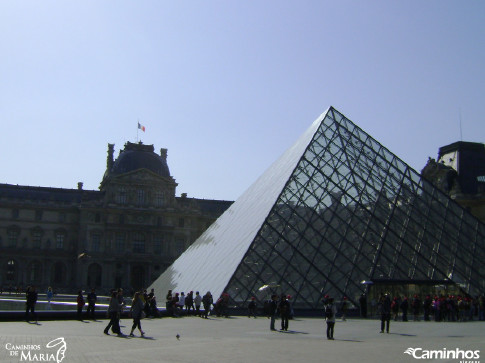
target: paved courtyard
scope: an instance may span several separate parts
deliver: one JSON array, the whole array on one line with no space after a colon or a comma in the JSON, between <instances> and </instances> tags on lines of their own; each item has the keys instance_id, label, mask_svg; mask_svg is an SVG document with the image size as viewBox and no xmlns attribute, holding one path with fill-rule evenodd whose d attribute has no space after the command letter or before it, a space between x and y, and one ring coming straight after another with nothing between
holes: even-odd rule
<instances>
[{"instance_id":1,"label":"paved courtyard","mask_svg":"<svg viewBox=\"0 0 485 363\"><path fill-rule=\"evenodd\" d=\"M423 322L391 322L391 334L380 334L380 321L353 319L336 323L334 342L325 338L325 323L323 319L313 318L299 318L290 321L289 332L270 332L268 318L249 319L244 317L201 319L193 317L178 318L146 319L141 322L146 334L146 338L107 336L102 333L107 320L93 322L65 321L42 321L37 325L24 322L0 322L1 362L40 361L40 354L44 354L43 359L61 359L62 355L56 356L59 346L46 349L46 343L63 336L67 345L63 362L191 362L249 362L253 363L266 362L360 362L416 362L415 358L403 352L409 348L421 348L425 350L480 350L480 359L472 360L485 362L485 322L447 323ZM122 319L123 332L128 334L131 327L131 319ZM460 362L460 359L434 359L425 362Z\"/></svg>"}]
</instances>

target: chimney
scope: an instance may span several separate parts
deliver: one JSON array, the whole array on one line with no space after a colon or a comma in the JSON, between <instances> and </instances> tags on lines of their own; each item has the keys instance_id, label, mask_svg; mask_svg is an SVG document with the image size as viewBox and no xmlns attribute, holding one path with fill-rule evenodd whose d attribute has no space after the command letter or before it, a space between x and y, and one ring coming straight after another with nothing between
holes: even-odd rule
<instances>
[{"instance_id":1,"label":"chimney","mask_svg":"<svg viewBox=\"0 0 485 363\"><path fill-rule=\"evenodd\" d=\"M165 161L167 160L167 152L168 150L164 148L161 148L160 150L160 154L161 158Z\"/></svg>"},{"instance_id":2,"label":"chimney","mask_svg":"<svg viewBox=\"0 0 485 363\"><path fill-rule=\"evenodd\" d=\"M114 161L113 157L114 153L114 144L109 144L108 142L108 149L107 164L107 168L108 172L110 171L113 165Z\"/></svg>"},{"instance_id":3,"label":"chimney","mask_svg":"<svg viewBox=\"0 0 485 363\"><path fill-rule=\"evenodd\" d=\"M83 190L83 182L79 182L77 183L78 189L79 190Z\"/></svg>"}]
</instances>

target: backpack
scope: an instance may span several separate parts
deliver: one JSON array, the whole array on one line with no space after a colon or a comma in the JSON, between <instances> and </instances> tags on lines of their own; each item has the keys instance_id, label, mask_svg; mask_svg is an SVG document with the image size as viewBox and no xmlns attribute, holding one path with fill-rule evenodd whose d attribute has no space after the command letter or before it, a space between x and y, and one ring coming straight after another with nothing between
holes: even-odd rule
<instances>
[{"instance_id":1,"label":"backpack","mask_svg":"<svg viewBox=\"0 0 485 363\"><path fill-rule=\"evenodd\" d=\"M326 304L325 311L325 318L327 319L331 319L333 316L332 306L333 305L329 304L327 306Z\"/></svg>"}]
</instances>

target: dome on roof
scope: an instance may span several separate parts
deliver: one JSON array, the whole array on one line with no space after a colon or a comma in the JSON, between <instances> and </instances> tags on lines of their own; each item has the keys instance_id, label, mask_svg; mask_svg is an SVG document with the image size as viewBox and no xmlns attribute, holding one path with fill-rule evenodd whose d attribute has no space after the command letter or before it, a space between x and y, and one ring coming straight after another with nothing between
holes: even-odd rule
<instances>
[{"instance_id":1,"label":"dome on roof","mask_svg":"<svg viewBox=\"0 0 485 363\"><path fill-rule=\"evenodd\" d=\"M111 169L109 170L109 174L113 176L122 174L140 169L147 169L163 177L170 177L170 173L166 159L166 150L162 148L162 157L154 152L154 145L145 145L141 143L134 144L136 143L127 142L117 158L112 165Z\"/></svg>"}]
</instances>

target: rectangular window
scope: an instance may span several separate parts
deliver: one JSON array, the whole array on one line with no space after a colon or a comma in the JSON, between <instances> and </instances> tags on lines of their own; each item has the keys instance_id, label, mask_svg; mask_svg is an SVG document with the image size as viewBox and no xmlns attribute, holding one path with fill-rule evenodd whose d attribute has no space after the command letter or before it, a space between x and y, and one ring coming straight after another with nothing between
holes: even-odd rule
<instances>
[{"instance_id":1,"label":"rectangular window","mask_svg":"<svg viewBox=\"0 0 485 363\"><path fill-rule=\"evenodd\" d=\"M162 192L156 192L155 199L155 203L157 207L160 207L164 205L164 193Z\"/></svg>"},{"instance_id":2,"label":"rectangular window","mask_svg":"<svg viewBox=\"0 0 485 363\"><path fill-rule=\"evenodd\" d=\"M42 210L36 210L35 213L35 219L36 221L40 221L42 220L43 212Z\"/></svg>"},{"instance_id":3,"label":"rectangular window","mask_svg":"<svg viewBox=\"0 0 485 363\"><path fill-rule=\"evenodd\" d=\"M159 255L163 254L162 253L162 237L160 236L156 236L154 239L153 246L153 250L154 254Z\"/></svg>"},{"instance_id":4,"label":"rectangular window","mask_svg":"<svg viewBox=\"0 0 485 363\"><path fill-rule=\"evenodd\" d=\"M174 251L176 255L177 258L179 256L184 252L185 248L185 241L184 239L179 237L180 238L176 238L175 242L175 246Z\"/></svg>"},{"instance_id":5,"label":"rectangular window","mask_svg":"<svg viewBox=\"0 0 485 363\"><path fill-rule=\"evenodd\" d=\"M99 252L100 250L101 241L101 237L100 234L94 233L96 234L92 234L91 249L94 252Z\"/></svg>"},{"instance_id":6,"label":"rectangular window","mask_svg":"<svg viewBox=\"0 0 485 363\"><path fill-rule=\"evenodd\" d=\"M59 214L58 219L60 223L64 223L66 220L66 214L62 212L59 212Z\"/></svg>"},{"instance_id":7,"label":"rectangular window","mask_svg":"<svg viewBox=\"0 0 485 363\"><path fill-rule=\"evenodd\" d=\"M115 248L116 252L121 253L123 253L125 249L125 235L121 233L117 233L119 234L116 234L115 244Z\"/></svg>"},{"instance_id":8,"label":"rectangular window","mask_svg":"<svg viewBox=\"0 0 485 363\"><path fill-rule=\"evenodd\" d=\"M15 230L9 230L8 233L8 246L11 247L16 247L17 245L19 232Z\"/></svg>"},{"instance_id":9,"label":"rectangular window","mask_svg":"<svg viewBox=\"0 0 485 363\"><path fill-rule=\"evenodd\" d=\"M145 195L144 190L139 189L138 191L137 189L137 204L140 205L144 205L145 203Z\"/></svg>"},{"instance_id":10,"label":"rectangular window","mask_svg":"<svg viewBox=\"0 0 485 363\"><path fill-rule=\"evenodd\" d=\"M121 204L126 204L127 202L127 193L125 189L121 189L119 192L118 197L118 203Z\"/></svg>"},{"instance_id":11,"label":"rectangular window","mask_svg":"<svg viewBox=\"0 0 485 363\"><path fill-rule=\"evenodd\" d=\"M13 209L12 212L12 219L18 219L19 215L19 210L17 209Z\"/></svg>"},{"instance_id":12,"label":"rectangular window","mask_svg":"<svg viewBox=\"0 0 485 363\"><path fill-rule=\"evenodd\" d=\"M145 251L145 240L144 235L140 233L136 233L133 242L133 252L136 253L144 253Z\"/></svg>"},{"instance_id":13,"label":"rectangular window","mask_svg":"<svg viewBox=\"0 0 485 363\"><path fill-rule=\"evenodd\" d=\"M33 232L33 248L38 249L42 248L41 247L41 233L40 231L37 231Z\"/></svg>"},{"instance_id":14,"label":"rectangular window","mask_svg":"<svg viewBox=\"0 0 485 363\"><path fill-rule=\"evenodd\" d=\"M185 222L184 218L179 218L179 223L178 223L180 228L183 228L185 226Z\"/></svg>"},{"instance_id":15,"label":"rectangular window","mask_svg":"<svg viewBox=\"0 0 485 363\"><path fill-rule=\"evenodd\" d=\"M56 248L59 249L63 249L64 247L64 237L65 237L63 233L57 233L56 236Z\"/></svg>"}]
</instances>

